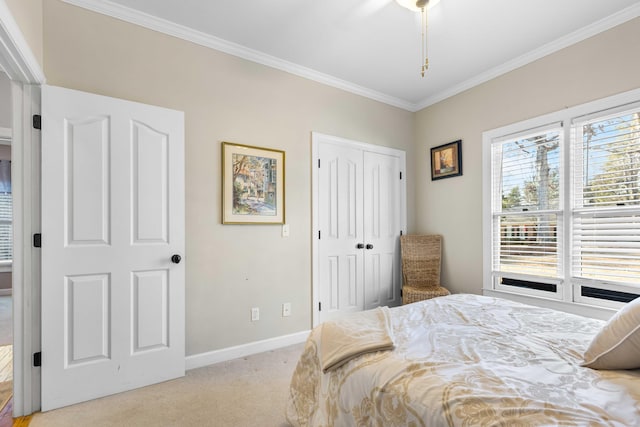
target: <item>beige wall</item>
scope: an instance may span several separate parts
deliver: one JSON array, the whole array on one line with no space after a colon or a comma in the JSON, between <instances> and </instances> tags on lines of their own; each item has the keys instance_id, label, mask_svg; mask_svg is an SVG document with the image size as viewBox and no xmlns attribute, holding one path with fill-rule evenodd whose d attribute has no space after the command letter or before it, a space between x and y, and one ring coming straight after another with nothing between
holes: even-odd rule
<instances>
[{"instance_id":1,"label":"beige wall","mask_svg":"<svg viewBox=\"0 0 640 427\"><path fill-rule=\"evenodd\" d=\"M416 172L416 231L441 233L444 237L443 282L455 292L481 293L482 284L482 133L488 130L604 97L640 87L640 56L637 52L640 35L640 17L632 21L558 52L416 113L416 153L414 168ZM436 181L430 181L429 148L456 140L463 139L463 176Z\"/></svg>"},{"instance_id":2,"label":"beige wall","mask_svg":"<svg viewBox=\"0 0 640 427\"><path fill-rule=\"evenodd\" d=\"M42 0L4 0L21 30L31 50L42 68L43 62L43 4Z\"/></svg>"},{"instance_id":3,"label":"beige wall","mask_svg":"<svg viewBox=\"0 0 640 427\"><path fill-rule=\"evenodd\" d=\"M406 150L408 159L413 155L413 114L279 71L78 8L55 0L44 0L44 70L49 84L148 103L184 111L186 124L186 270L187 354L191 355L306 330L311 327L311 194L311 154L310 135L314 131ZM282 239L280 226L220 225L221 171L220 161L221 140L286 150L286 214L291 237ZM281 318L281 305L285 302L292 302L292 317ZM250 307L260 307L259 322L250 322ZM408 212L415 211L411 201Z\"/></svg>"},{"instance_id":4,"label":"beige wall","mask_svg":"<svg viewBox=\"0 0 640 427\"><path fill-rule=\"evenodd\" d=\"M406 150L408 162L408 231L444 234L443 280L455 292L480 293L482 276L482 187L481 140L483 131L638 87L639 83L640 57L632 54L640 37L640 19L635 20L528 65L414 114L193 44L100 15L54 0L44 0L43 58L45 75L51 84L178 109L186 112L187 294L187 354L195 354L306 330L310 327L311 286L310 235L310 132L315 131ZM220 220L220 144L222 140L286 150L287 160L287 217L292 236L283 240L277 226L222 226ZM463 138L464 176L432 182L429 177L429 147ZM279 317L282 302L292 302L292 317ZM248 310L253 306L261 308L261 320L252 324Z\"/></svg>"}]
</instances>

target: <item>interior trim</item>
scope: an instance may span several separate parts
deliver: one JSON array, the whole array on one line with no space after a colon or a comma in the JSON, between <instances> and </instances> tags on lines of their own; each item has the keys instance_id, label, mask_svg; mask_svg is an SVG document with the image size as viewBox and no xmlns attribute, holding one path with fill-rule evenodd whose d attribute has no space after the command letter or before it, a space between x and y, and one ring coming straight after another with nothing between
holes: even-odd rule
<instances>
[{"instance_id":1,"label":"interior trim","mask_svg":"<svg viewBox=\"0 0 640 427\"><path fill-rule=\"evenodd\" d=\"M406 154L404 150L357 141L312 131L311 133L312 165L317 165L320 160L320 144L348 147L372 153L394 156L398 157L400 164L400 172L406 172L407 168ZM312 292L312 326L316 327L320 323L320 275L318 258L320 249L320 240L313 237L311 250L312 278L311 286ZM311 203L312 211L312 236L317 236L320 231L320 219L318 214L319 198L319 167L312 167L311 185L312 199ZM401 188L399 196L400 214L399 222L400 228L399 233L407 233L407 180L401 178ZM402 280L399 276L401 289Z\"/></svg>"},{"instance_id":2,"label":"interior trim","mask_svg":"<svg viewBox=\"0 0 640 427\"><path fill-rule=\"evenodd\" d=\"M607 320L618 311L612 308L594 306L583 304L573 302L573 303L546 298L539 297L496 290L482 289L482 295L487 296L506 299L525 304L558 310L582 316L603 320Z\"/></svg>"},{"instance_id":3,"label":"interior trim","mask_svg":"<svg viewBox=\"0 0 640 427\"><path fill-rule=\"evenodd\" d=\"M38 84L45 83L45 77L42 69L5 2L0 1L0 66L11 80L12 129L12 181L14 200L14 246L12 283L13 307L13 357L14 371L13 394L13 417L31 414L40 408L40 368L32 367L33 352L39 351L40 322L39 303L39 252L30 246L31 233L39 227L40 216L39 201L40 197L39 178L39 131L32 129L31 116L40 112L40 94Z\"/></svg>"},{"instance_id":4,"label":"interior trim","mask_svg":"<svg viewBox=\"0 0 640 427\"><path fill-rule=\"evenodd\" d=\"M479 74L473 78L424 99L417 104L381 93L329 75L293 63L199 31L105 0L61 0L67 3L150 29L264 65L380 102L413 112L421 110L436 103L507 73L534 61L640 16L640 3L627 8L556 40L533 50L519 57Z\"/></svg>"},{"instance_id":5,"label":"interior trim","mask_svg":"<svg viewBox=\"0 0 640 427\"><path fill-rule=\"evenodd\" d=\"M412 103L355 84L261 52L166 20L105 0L61 0L64 2L70 4L172 36L206 47L308 79L377 101L409 111L416 111L416 105Z\"/></svg>"},{"instance_id":6,"label":"interior trim","mask_svg":"<svg viewBox=\"0 0 640 427\"><path fill-rule=\"evenodd\" d=\"M5 2L0 2L0 41L2 41L2 47L0 50L0 65L11 80L19 81L24 83L37 84L44 84L46 80L42 69L30 48L19 27Z\"/></svg>"},{"instance_id":7,"label":"interior trim","mask_svg":"<svg viewBox=\"0 0 640 427\"><path fill-rule=\"evenodd\" d=\"M415 111L418 111L452 96L472 88L537 60L615 27L640 16L640 3L628 7L616 13L606 17L592 24L582 28L556 40L539 47L523 55L491 69L479 74L473 78L465 81L448 89L429 97L418 103Z\"/></svg>"},{"instance_id":8,"label":"interior trim","mask_svg":"<svg viewBox=\"0 0 640 427\"><path fill-rule=\"evenodd\" d=\"M309 330L291 334L254 342L190 356L186 356L185 363L186 370L194 369L211 365L217 363L235 359L284 347L305 342L310 332Z\"/></svg>"}]
</instances>

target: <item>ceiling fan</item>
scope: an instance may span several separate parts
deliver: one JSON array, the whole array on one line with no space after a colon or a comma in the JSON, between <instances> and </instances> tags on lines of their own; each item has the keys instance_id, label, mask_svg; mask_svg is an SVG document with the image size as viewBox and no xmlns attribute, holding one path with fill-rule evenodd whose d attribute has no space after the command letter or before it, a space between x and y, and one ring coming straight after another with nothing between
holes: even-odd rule
<instances>
[{"instance_id":1,"label":"ceiling fan","mask_svg":"<svg viewBox=\"0 0 640 427\"><path fill-rule=\"evenodd\" d=\"M427 46L427 10L437 4L441 0L394 0L397 4L413 12L421 12L421 36L422 46L421 53L422 57L421 62L421 74L423 78L429 65ZM362 18L377 12L393 1L391 0L368 0L363 2L356 12L356 15Z\"/></svg>"},{"instance_id":2,"label":"ceiling fan","mask_svg":"<svg viewBox=\"0 0 640 427\"><path fill-rule=\"evenodd\" d=\"M391 3L393 3L393 0L365 0L359 4L354 13L356 18L363 18L376 13ZM441 0L395 0L396 3L414 12L419 12L424 7L430 8L436 5Z\"/></svg>"},{"instance_id":3,"label":"ceiling fan","mask_svg":"<svg viewBox=\"0 0 640 427\"><path fill-rule=\"evenodd\" d=\"M397 3L404 7L414 11L419 11L424 8L429 4L429 0L396 0Z\"/></svg>"},{"instance_id":4,"label":"ceiling fan","mask_svg":"<svg viewBox=\"0 0 640 427\"><path fill-rule=\"evenodd\" d=\"M400 5L412 11L420 11L422 20L421 26L422 56L423 59L421 67L421 75L423 78L429 65L427 43L427 32L428 18L427 16L428 6L433 6L440 0L394 0Z\"/></svg>"}]
</instances>

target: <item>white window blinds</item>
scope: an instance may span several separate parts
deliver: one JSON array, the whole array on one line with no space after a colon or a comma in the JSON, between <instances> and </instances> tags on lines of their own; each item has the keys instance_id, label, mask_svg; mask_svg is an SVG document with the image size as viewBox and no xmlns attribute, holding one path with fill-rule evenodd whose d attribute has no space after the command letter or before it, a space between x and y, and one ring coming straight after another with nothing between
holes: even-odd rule
<instances>
[{"instance_id":1,"label":"white window blinds","mask_svg":"<svg viewBox=\"0 0 640 427\"><path fill-rule=\"evenodd\" d=\"M0 193L0 261L12 260L12 232L13 234L12 225L12 193Z\"/></svg>"},{"instance_id":2,"label":"white window blinds","mask_svg":"<svg viewBox=\"0 0 640 427\"><path fill-rule=\"evenodd\" d=\"M496 139L492 144L492 233L493 239L492 270L502 276L552 278L560 277L562 270L562 239L557 239L563 228L561 210L561 176L560 171L563 133L558 124L520 136Z\"/></svg>"},{"instance_id":3,"label":"white window blinds","mask_svg":"<svg viewBox=\"0 0 640 427\"><path fill-rule=\"evenodd\" d=\"M13 235L12 218L12 201L11 170L11 160L0 160L0 261L8 261L12 260Z\"/></svg>"},{"instance_id":4,"label":"white window blinds","mask_svg":"<svg viewBox=\"0 0 640 427\"><path fill-rule=\"evenodd\" d=\"M640 89L554 112L485 132L483 136L484 196L483 228L484 242L484 289L496 292L518 293L520 297L554 299L560 303L581 304L571 308L580 311L582 306L615 308L640 296Z\"/></svg>"},{"instance_id":5,"label":"white window blinds","mask_svg":"<svg viewBox=\"0 0 640 427\"><path fill-rule=\"evenodd\" d=\"M640 106L611 114L600 113L594 118L574 120L572 150L573 154L573 186L574 192L572 218L572 276L583 279L590 279L600 286L619 283L640 289Z\"/></svg>"}]
</instances>

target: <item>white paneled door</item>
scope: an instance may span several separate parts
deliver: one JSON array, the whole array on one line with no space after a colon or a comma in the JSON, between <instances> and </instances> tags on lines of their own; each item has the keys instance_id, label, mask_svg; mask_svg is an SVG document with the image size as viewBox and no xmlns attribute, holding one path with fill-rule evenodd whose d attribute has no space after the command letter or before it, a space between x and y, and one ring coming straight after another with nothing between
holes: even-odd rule
<instances>
[{"instance_id":1,"label":"white paneled door","mask_svg":"<svg viewBox=\"0 0 640 427\"><path fill-rule=\"evenodd\" d=\"M49 410L183 376L185 371L184 250L184 114L178 111L44 85L42 96L42 410Z\"/></svg>"},{"instance_id":2,"label":"white paneled door","mask_svg":"<svg viewBox=\"0 0 640 427\"><path fill-rule=\"evenodd\" d=\"M401 276L400 271L399 240L400 233L403 228L401 219L402 205L402 182L399 175L403 169L399 155L365 151L363 155L364 159L364 177L363 181L364 195L364 212L363 221L365 250L364 264L365 290L364 309L369 309L381 306L392 306L399 305L400 301Z\"/></svg>"},{"instance_id":3,"label":"white paneled door","mask_svg":"<svg viewBox=\"0 0 640 427\"><path fill-rule=\"evenodd\" d=\"M314 176L314 224L317 229L316 242L314 246L314 285L316 289L318 322L330 320L348 313L385 305L394 306L399 304L401 282L399 248L399 237L405 226L405 185L401 175L405 165L404 151L360 143L322 134L314 134L314 155L318 158L317 172Z\"/></svg>"},{"instance_id":4,"label":"white paneled door","mask_svg":"<svg viewBox=\"0 0 640 427\"><path fill-rule=\"evenodd\" d=\"M363 157L361 149L347 146L328 143L320 143L318 149L320 162L318 170L318 205L316 209L318 220L318 251L319 297L320 319L324 321L346 313L362 310L364 305L364 267L363 190Z\"/></svg>"}]
</instances>

